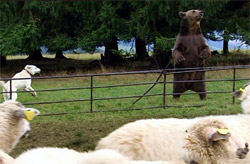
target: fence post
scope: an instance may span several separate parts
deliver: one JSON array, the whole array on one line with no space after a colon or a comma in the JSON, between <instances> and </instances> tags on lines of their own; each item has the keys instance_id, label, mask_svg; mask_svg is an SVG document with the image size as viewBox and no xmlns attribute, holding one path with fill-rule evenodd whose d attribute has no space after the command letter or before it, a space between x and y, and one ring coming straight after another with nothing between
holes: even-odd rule
<instances>
[{"instance_id":1,"label":"fence post","mask_svg":"<svg viewBox=\"0 0 250 164\"><path fill-rule=\"evenodd\" d=\"M166 70L164 68L163 72L164 74L164 78L163 89L163 107L165 110L166 106Z\"/></svg>"},{"instance_id":2,"label":"fence post","mask_svg":"<svg viewBox=\"0 0 250 164\"><path fill-rule=\"evenodd\" d=\"M91 85L90 92L91 90L90 97L90 112L93 112L93 77L91 74L90 78L91 76Z\"/></svg>"},{"instance_id":3,"label":"fence post","mask_svg":"<svg viewBox=\"0 0 250 164\"><path fill-rule=\"evenodd\" d=\"M235 92L235 86L236 72L236 68L234 66L233 71L233 92ZM233 95L233 105L235 102L235 97Z\"/></svg>"},{"instance_id":4,"label":"fence post","mask_svg":"<svg viewBox=\"0 0 250 164\"><path fill-rule=\"evenodd\" d=\"M10 93L10 101L12 98L12 79L10 79L10 88L9 93L10 91L9 95Z\"/></svg>"}]
</instances>

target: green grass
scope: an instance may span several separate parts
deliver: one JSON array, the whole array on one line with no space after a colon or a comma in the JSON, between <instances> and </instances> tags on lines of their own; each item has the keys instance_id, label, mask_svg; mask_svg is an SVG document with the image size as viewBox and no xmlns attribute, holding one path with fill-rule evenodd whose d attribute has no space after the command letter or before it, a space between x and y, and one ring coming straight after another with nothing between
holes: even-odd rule
<instances>
[{"instance_id":1,"label":"green grass","mask_svg":"<svg viewBox=\"0 0 250 164\"><path fill-rule=\"evenodd\" d=\"M86 99L90 99L90 89L78 89L76 90L71 90L38 92L38 96L34 98L29 93L18 93L18 100L24 103L31 102L41 102ZM79 87L90 87L90 77L81 77L83 78L61 79L37 79L33 80L32 85L35 90L54 89L61 89ZM154 82L159 75L160 74L148 74L144 75L124 75L96 77L94 79L94 86L98 86L122 84L126 84L148 82ZM149 85L144 85L120 87L102 88L97 88L93 90L93 97L97 99L100 98L119 97L141 95L153 84L147 84ZM173 100L171 95L166 96L167 105L189 105L200 104L206 106L210 106L209 103L213 104L219 98L224 100L222 101L230 102L232 98L231 94L208 94L208 101L199 101L199 96L195 94L193 95L183 95L180 100ZM86 101L80 102L47 104L39 105L32 105L41 109L44 114L62 112L67 112L90 111L90 102ZM95 100L93 106L94 110L98 111L102 111L106 109L120 109L129 108L135 100L135 98L131 98L127 99L105 100ZM138 103L133 106L135 108L153 106L159 106L163 105L163 96L151 96L142 98ZM232 91L232 82L207 82L207 91ZM233 72L229 70L225 71L207 72L207 79L232 79ZM163 84L158 84L147 94L163 94ZM245 69L246 70L237 70L237 78L246 77L249 70ZM166 85L166 91L168 94L172 93L172 83ZM243 87L244 81L235 83L237 88ZM167 75L167 81L172 81L172 75ZM0 101L3 101L3 96L0 94ZM159 81L163 81L162 77Z\"/></svg>"},{"instance_id":2,"label":"green grass","mask_svg":"<svg viewBox=\"0 0 250 164\"><path fill-rule=\"evenodd\" d=\"M232 96L229 92L228 94L207 94L207 101L200 101L198 95L183 95L180 100L173 100L171 95L166 97L166 101L167 105L190 105L199 104L203 106L199 108L195 107L175 108L172 107L164 109L150 109L114 112L89 113L85 113L51 116L41 116L32 121L32 129L30 137L22 140L10 155L15 156L28 149L40 146L45 146L68 147L80 151L85 151L93 149L99 139L124 124L135 120L147 118L165 118L170 117L187 118L215 114L232 114L241 112L240 101L236 100L236 104L232 104ZM38 92L38 96L34 98L29 93L18 93L18 100L22 102L36 102L64 100L79 99L90 99L90 90L69 90L71 91ZM32 85L35 90L44 89L66 88L79 87L86 87L90 86L90 78L82 77L84 78L60 79L36 79L32 81ZM159 74L148 74L144 75L134 75L94 77L94 86L135 83L144 82L154 82ZM40 110L42 114L65 112L89 111L90 107L90 102L75 102L71 103L63 103L36 105L26 105ZM94 98L141 95L152 85L143 85L141 86L134 86L94 89ZM117 109L128 108L135 99L131 99L94 101L94 110ZM142 107L162 105L163 99L162 95L154 97L144 97L133 107ZM233 86L232 82L207 82L207 91L231 91ZM232 79L234 73L230 70L225 71L207 72L206 79ZM250 69L237 70L237 78L249 78L249 73ZM162 93L163 85L158 83L148 94ZM246 81L236 81L236 89L242 88ZM172 93L172 84L167 84L167 93ZM172 76L168 75L166 80L172 81ZM4 101L2 95L0 95L0 101Z\"/></svg>"}]
</instances>

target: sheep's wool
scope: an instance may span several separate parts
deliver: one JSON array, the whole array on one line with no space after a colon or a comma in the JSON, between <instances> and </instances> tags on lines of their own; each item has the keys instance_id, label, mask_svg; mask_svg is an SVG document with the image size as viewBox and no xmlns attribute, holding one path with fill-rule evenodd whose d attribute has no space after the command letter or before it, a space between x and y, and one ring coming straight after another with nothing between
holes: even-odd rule
<instances>
[{"instance_id":1,"label":"sheep's wool","mask_svg":"<svg viewBox=\"0 0 250 164\"><path fill-rule=\"evenodd\" d=\"M178 119L174 118L162 119L155 119L139 120L125 125L109 134L108 136L101 139L96 148L97 150L102 149L113 149L135 160L144 160L153 161L162 160L166 161L183 160L189 163L193 161L204 164L233 164L237 163L245 164L250 163L250 153L243 159L239 159L236 153L238 149L245 149L245 144L250 142L250 115L246 114L241 115L209 116L190 119ZM224 129L228 134L229 139L220 139L215 142L211 142L207 139L203 138L206 136L203 129L208 127L212 127L209 129Z\"/></svg>"},{"instance_id":2,"label":"sheep's wool","mask_svg":"<svg viewBox=\"0 0 250 164\"><path fill-rule=\"evenodd\" d=\"M11 164L12 163L14 159L10 156L1 150L0 151L0 164Z\"/></svg>"},{"instance_id":3,"label":"sheep's wool","mask_svg":"<svg viewBox=\"0 0 250 164\"><path fill-rule=\"evenodd\" d=\"M21 118L17 118L13 116L13 112L19 110L20 108L24 108L20 103L11 101L8 101L1 104L0 105L0 150L1 148L4 152L9 153L14 147L22 136L25 130L24 130L27 123L25 123L25 120Z\"/></svg>"},{"instance_id":4,"label":"sheep's wool","mask_svg":"<svg viewBox=\"0 0 250 164\"><path fill-rule=\"evenodd\" d=\"M218 159L222 160L222 161L229 157L228 151L225 146L226 146L226 144L222 142L218 142L215 144L211 142L207 142L204 134L202 134L204 129L208 127L212 127L221 128L223 129L228 127L224 124L224 123L218 120L209 118L211 119L199 121L190 129L189 128L188 132L190 135L186 138L187 142L185 146L183 146L189 150L189 154L191 159L196 159L195 161L199 163L205 164L209 164L218 163ZM201 133L196 133L199 132Z\"/></svg>"},{"instance_id":5,"label":"sheep's wool","mask_svg":"<svg viewBox=\"0 0 250 164\"><path fill-rule=\"evenodd\" d=\"M238 99L242 100L241 104L242 110L243 108L243 113L248 114L250 114L250 85L246 86L240 98Z\"/></svg>"},{"instance_id":6,"label":"sheep's wool","mask_svg":"<svg viewBox=\"0 0 250 164\"><path fill-rule=\"evenodd\" d=\"M26 120L27 118L27 113L24 112L26 111L30 111L30 113L33 113L31 117L36 116L40 113L37 109L31 108L26 108L20 103L16 101L10 100L8 101L3 102L5 103L0 104L0 149L6 153L9 153L15 146L18 142L21 137L28 131L30 131L30 123Z\"/></svg>"},{"instance_id":7,"label":"sheep's wool","mask_svg":"<svg viewBox=\"0 0 250 164\"><path fill-rule=\"evenodd\" d=\"M182 161L171 162L159 161L134 161L128 158L113 150L105 149L100 150L92 152L85 153L81 153L76 151L65 148L51 148L47 147L49 148L39 148L31 150L28 151L22 154L14 160L15 161L11 164L186 164Z\"/></svg>"}]
</instances>

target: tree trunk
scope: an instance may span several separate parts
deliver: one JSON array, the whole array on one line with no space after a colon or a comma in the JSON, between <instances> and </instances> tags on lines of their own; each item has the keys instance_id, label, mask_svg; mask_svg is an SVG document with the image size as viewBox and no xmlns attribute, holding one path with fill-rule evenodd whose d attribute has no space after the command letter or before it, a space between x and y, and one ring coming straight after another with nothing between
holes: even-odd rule
<instances>
[{"instance_id":1,"label":"tree trunk","mask_svg":"<svg viewBox=\"0 0 250 164\"><path fill-rule=\"evenodd\" d=\"M137 54L136 58L139 60L143 60L147 58L148 57L149 57L148 53L146 49L146 45L145 40L140 39L142 38L136 37L135 46L136 44L136 54Z\"/></svg>"},{"instance_id":2,"label":"tree trunk","mask_svg":"<svg viewBox=\"0 0 250 164\"><path fill-rule=\"evenodd\" d=\"M0 66L4 66L7 65L7 61L6 56L0 56Z\"/></svg>"},{"instance_id":3,"label":"tree trunk","mask_svg":"<svg viewBox=\"0 0 250 164\"><path fill-rule=\"evenodd\" d=\"M63 54L61 50L57 50L59 51L56 51L56 54L55 59L67 59Z\"/></svg>"},{"instance_id":4,"label":"tree trunk","mask_svg":"<svg viewBox=\"0 0 250 164\"><path fill-rule=\"evenodd\" d=\"M123 62L124 62L124 61L120 55L116 54L115 54L111 51L115 50L118 51L118 46L117 37L113 37L111 41L108 41L104 43L105 49L104 55L101 56L101 60L102 64L103 64L107 66L116 66Z\"/></svg>"},{"instance_id":5,"label":"tree trunk","mask_svg":"<svg viewBox=\"0 0 250 164\"><path fill-rule=\"evenodd\" d=\"M40 48L39 50L33 50L33 51L29 53L29 55L28 59L33 60L40 60L44 59L42 55Z\"/></svg>"},{"instance_id":6,"label":"tree trunk","mask_svg":"<svg viewBox=\"0 0 250 164\"><path fill-rule=\"evenodd\" d=\"M223 54L227 55L229 51L228 48L228 40L223 40Z\"/></svg>"},{"instance_id":7,"label":"tree trunk","mask_svg":"<svg viewBox=\"0 0 250 164\"><path fill-rule=\"evenodd\" d=\"M117 37L113 37L111 41L110 42L106 42L104 43L105 49L104 55L108 58L114 56L114 52L113 54L112 50L117 50L118 52L118 48Z\"/></svg>"}]
</instances>

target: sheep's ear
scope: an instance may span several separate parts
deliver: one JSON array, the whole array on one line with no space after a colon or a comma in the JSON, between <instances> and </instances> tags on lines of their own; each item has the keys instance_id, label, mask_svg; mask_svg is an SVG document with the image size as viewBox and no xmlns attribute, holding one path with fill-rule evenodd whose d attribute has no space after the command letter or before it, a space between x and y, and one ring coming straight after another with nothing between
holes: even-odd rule
<instances>
[{"instance_id":1,"label":"sheep's ear","mask_svg":"<svg viewBox=\"0 0 250 164\"><path fill-rule=\"evenodd\" d=\"M241 91L235 91L237 92L232 92L232 95L236 97L240 97L242 93Z\"/></svg>"},{"instance_id":2,"label":"sheep's ear","mask_svg":"<svg viewBox=\"0 0 250 164\"><path fill-rule=\"evenodd\" d=\"M28 121L30 121L35 117L40 114L39 110L32 108L26 108L15 112L15 116L20 118L24 118Z\"/></svg>"},{"instance_id":3,"label":"sheep's ear","mask_svg":"<svg viewBox=\"0 0 250 164\"><path fill-rule=\"evenodd\" d=\"M31 68L31 65L27 65L26 64L25 69L27 69Z\"/></svg>"},{"instance_id":4,"label":"sheep's ear","mask_svg":"<svg viewBox=\"0 0 250 164\"><path fill-rule=\"evenodd\" d=\"M205 135L207 141L209 142L214 141L225 140L230 139L228 138L232 135L231 134L228 129L208 128Z\"/></svg>"},{"instance_id":5,"label":"sheep's ear","mask_svg":"<svg viewBox=\"0 0 250 164\"><path fill-rule=\"evenodd\" d=\"M185 19L186 13L187 12L179 12L179 14L180 18Z\"/></svg>"},{"instance_id":6,"label":"sheep's ear","mask_svg":"<svg viewBox=\"0 0 250 164\"><path fill-rule=\"evenodd\" d=\"M34 112L35 116L38 116L40 113L40 111L34 108L25 108L25 111L30 111Z\"/></svg>"},{"instance_id":7,"label":"sheep's ear","mask_svg":"<svg viewBox=\"0 0 250 164\"><path fill-rule=\"evenodd\" d=\"M14 112L14 116L18 118L26 118L25 113L24 115L24 110L19 110Z\"/></svg>"}]
</instances>

